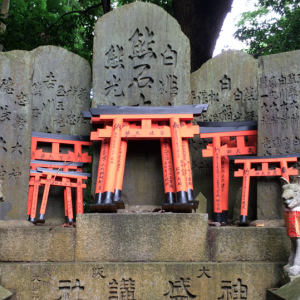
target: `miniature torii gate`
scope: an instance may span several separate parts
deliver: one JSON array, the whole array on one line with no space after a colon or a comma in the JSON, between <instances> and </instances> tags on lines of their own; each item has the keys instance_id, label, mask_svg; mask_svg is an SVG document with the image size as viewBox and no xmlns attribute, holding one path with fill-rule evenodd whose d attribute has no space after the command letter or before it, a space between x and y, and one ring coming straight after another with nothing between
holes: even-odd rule
<instances>
[{"instance_id":1,"label":"miniature torii gate","mask_svg":"<svg viewBox=\"0 0 300 300\"><path fill-rule=\"evenodd\" d=\"M189 201L188 196L188 188L186 176L186 167L184 161L183 144L182 139L192 138L199 133L198 126L194 126L192 123L186 124L186 121L192 121L195 114L199 116L202 112L207 110L208 104L203 105L198 105L170 107L123 107L105 106L98 108L91 108L89 112L81 112L85 118L91 118L92 124L99 124L104 123L104 129L98 128L96 132L91 132L91 141L103 140L100 156L98 173L95 193L96 203L91 206L92 211L105 212L116 212L118 207L122 206L121 200L115 203L115 194L120 194L122 187L127 145L127 140L154 139L159 139L161 142L161 147L163 151L162 157L164 169L165 192L167 202L163 206L164 209L180 212L191 212L194 206L194 201ZM170 158L171 154L170 144L162 139L167 139L171 140L173 152L173 159L175 176L172 176L173 172ZM175 178L177 201L174 203L175 188L171 178ZM187 159L187 151L185 150Z\"/></svg>"},{"instance_id":2,"label":"miniature torii gate","mask_svg":"<svg viewBox=\"0 0 300 300\"><path fill-rule=\"evenodd\" d=\"M68 221L70 225L73 223L73 213L72 202L71 187L76 187L76 211L79 215L83 213L83 196L82 189L86 187L86 185L82 184L82 180L86 180L88 177L92 177L90 173L73 172L65 172L37 167L37 171L31 170L30 174L31 178L34 177L34 180L29 181L29 185L34 185L32 200L32 204L30 218L30 222L44 223L45 219L44 218L48 199L49 191L51 185L66 187L66 195L68 210ZM37 204L38 190L40 185L45 185L42 201L39 219L35 221L36 210ZM61 181L57 180L56 181L56 177L61 178ZM75 183L70 181L74 178ZM43 179L40 177L45 177L47 178Z\"/></svg>"},{"instance_id":3,"label":"miniature torii gate","mask_svg":"<svg viewBox=\"0 0 300 300\"><path fill-rule=\"evenodd\" d=\"M251 154L256 154L257 134L257 123L252 121L248 122L198 122L200 135L200 138L212 138L212 144L207 145L206 149L202 150L203 157L213 157L213 182L214 204L214 222L223 223L227 223L228 205L229 173L229 160L227 156L230 154L242 155ZM248 142L244 141L247 136Z\"/></svg>"},{"instance_id":4,"label":"miniature torii gate","mask_svg":"<svg viewBox=\"0 0 300 300\"><path fill-rule=\"evenodd\" d=\"M234 172L234 177L243 177L243 181L241 201L240 221L239 225L247 225L248 205L249 193L250 179L251 177L274 176L279 176L285 178L289 183L289 176L298 175L298 171L292 167L288 168L288 163L292 162L296 162L298 157L300 157L300 153L296 153L292 154L275 156L256 156L258 157L252 156L239 157L237 156L229 156L229 159L234 161L237 164L244 164L244 168ZM269 166L270 163L280 163L280 168L270 169ZM251 164L261 164L261 170L257 170L253 168L251 168Z\"/></svg>"},{"instance_id":5,"label":"miniature torii gate","mask_svg":"<svg viewBox=\"0 0 300 300\"><path fill-rule=\"evenodd\" d=\"M37 132L32 132L31 147L31 159L34 160L38 160L38 159L55 161L80 162L90 163L92 161L92 157L87 154L89 153L82 153L82 146L92 146L92 142L89 140L89 136L82 136L62 135L45 133ZM37 149L37 142L43 143L47 143L51 144L51 153L43 152L43 149ZM67 154L59 152L60 148L60 144L67 144L74 147L74 152L69 150Z\"/></svg>"},{"instance_id":6,"label":"miniature torii gate","mask_svg":"<svg viewBox=\"0 0 300 300\"><path fill-rule=\"evenodd\" d=\"M62 169L62 171L67 172L71 170L82 172L82 168L83 164L82 162L58 162L38 160L31 160L30 165L31 170L30 173L29 191L28 196L28 201L27 220L30 221L35 222L36 207L37 203L38 192L38 186L43 185L39 178L42 177L42 173L36 172L37 167L52 169ZM66 224L68 221L68 215L67 196L66 194L68 186L66 186L64 190L64 198L65 218ZM54 181L53 185L61 186L64 181L66 184L66 179L62 179L61 182ZM71 187L76 187L77 184L72 184ZM76 213L81 213L84 212L80 210ZM35 215L31 220L30 215ZM34 204L33 213L32 210L32 204ZM85 185L81 187L85 188ZM35 190L37 193L34 193Z\"/></svg>"}]
</instances>

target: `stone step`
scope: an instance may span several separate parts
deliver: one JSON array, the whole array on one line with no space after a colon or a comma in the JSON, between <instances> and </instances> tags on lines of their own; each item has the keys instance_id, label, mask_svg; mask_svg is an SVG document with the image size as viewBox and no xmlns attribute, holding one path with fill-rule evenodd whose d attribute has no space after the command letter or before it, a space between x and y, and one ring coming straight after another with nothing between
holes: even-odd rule
<instances>
[{"instance_id":1,"label":"stone step","mask_svg":"<svg viewBox=\"0 0 300 300\"><path fill-rule=\"evenodd\" d=\"M68 228L41 226L36 226L24 228L0 228L0 261L13 262L34 262L51 261L55 262L90 261L120 262L125 261L182 262L199 261L229 262L240 261L268 261L275 262L288 260L290 248L290 243L284 227L273 228L261 227L247 227L241 228L229 226L225 227L208 227L207 214L188 214L150 213L125 213L123 214L88 214L77 216L76 228Z\"/></svg>"}]
</instances>

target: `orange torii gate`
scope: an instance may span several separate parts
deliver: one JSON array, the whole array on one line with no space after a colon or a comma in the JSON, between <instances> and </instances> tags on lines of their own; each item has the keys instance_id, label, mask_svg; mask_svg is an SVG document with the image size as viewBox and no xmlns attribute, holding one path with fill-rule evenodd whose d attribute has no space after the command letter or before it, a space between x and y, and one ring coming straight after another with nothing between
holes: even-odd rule
<instances>
[{"instance_id":1,"label":"orange torii gate","mask_svg":"<svg viewBox=\"0 0 300 300\"><path fill-rule=\"evenodd\" d=\"M68 223L71 225L73 222L73 213L72 202L71 187L76 187L76 210L77 214L83 214L83 189L87 186L81 182L89 177L91 177L91 173L71 172L64 172L56 170L51 170L44 168L37 167L37 171L33 170L30 171L30 178L35 178L28 183L34 186L32 195L32 202L30 218L30 222L44 223L46 219L44 219L49 192L51 185L58 186L66 187L66 203L68 207ZM40 210L40 214L39 219L35 220L37 203L38 191L40 184L45 186ZM60 180L55 178L57 177L62 179ZM72 183L72 179L76 181Z\"/></svg>"},{"instance_id":2,"label":"orange torii gate","mask_svg":"<svg viewBox=\"0 0 300 300\"><path fill-rule=\"evenodd\" d=\"M257 122L196 122L199 126L200 138L204 139L207 138L212 138L212 144L208 144L206 149L202 150L203 157L213 157L213 182L214 204L214 222L227 224L228 206L229 173L229 160L227 156L231 154L239 155L256 154L257 136Z\"/></svg>"},{"instance_id":3,"label":"orange torii gate","mask_svg":"<svg viewBox=\"0 0 300 300\"><path fill-rule=\"evenodd\" d=\"M62 135L45 133L37 132L32 132L31 145L31 159L34 160L43 159L41 160L76 162L80 162L89 163L92 161L92 157L87 154L89 153L82 153L82 146L92 146L92 142L89 140L89 136L82 136ZM69 150L67 154L60 153L60 144L67 144L74 147L74 152ZM38 149L38 143L46 143L51 144L51 153L45 152L44 153L43 149Z\"/></svg>"},{"instance_id":4,"label":"orange torii gate","mask_svg":"<svg viewBox=\"0 0 300 300\"><path fill-rule=\"evenodd\" d=\"M279 176L285 178L289 183L289 176L298 175L298 170L288 167L288 163L292 162L296 162L298 157L300 157L300 153L296 153L292 154L275 156L256 156L258 157L252 156L239 157L237 156L229 156L229 159L234 161L237 164L244 164L244 168L234 172L234 177L243 177L242 195L241 200L240 225L247 225L248 205L249 194L250 180L251 177L274 176ZM275 163L280 164L280 168L270 169L269 163ZM261 165L260 169L251 168L251 164L259 164Z\"/></svg>"},{"instance_id":5,"label":"orange torii gate","mask_svg":"<svg viewBox=\"0 0 300 300\"><path fill-rule=\"evenodd\" d=\"M37 167L52 169L60 169L65 172L72 170L82 172L82 167L84 163L80 162L57 162L51 161L35 160L31 160L30 165L31 170L30 177L29 190L28 197L28 201L27 220L30 221L35 222L35 214L38 194L39 193L34 193L35 189L38 192L38 187L40 184L40 182L35 182L41 177L42 173L36 172L31 171L36 171ZM68 221L68 215L67 198L66 193L68 187L65 187L64 192L64 198L65 218L66 224ZM30 215L32 214L32 205L34 202L34 216L31 221ZM66 179L62 179L63 182L66 182ZM62 186L62 184L58 184L56 185ZM36 183L33 186L32 183ZM72 186L76 188L76 185ZM57 184L52 184L55 185Z\"/></svg>"},{"instance_id":6,"label":"orange torii gate","mask_svg":"<svg viewBox=\"0 0 300 300\"><path fill-rule=\"evenodd\" d=\"M162 208L169 211L184 212L191 212L196 205L194 199L189 201L188 194L188 188L192 186L191 180L187 180L185 159L189 160L187 153L187 149L183 147L183 139L193 138L199 131L198 126L185 122L193 120L194 115L200 116L202 112L207 110L208 104L204 105L198 105L171 107L129 107L101 106L97 109L90 109L90 112L82 112L85 118L90 118L93 124L104 124L104 128L98 128L96 132L91 132L91 140L95 141L99 140L103 141L100 154L99 166L95 193L96 203L90 207L93 212L117 212L118 208L124 205L120 199L124 173L127 143L128 140L152 139L159 139L161 143L166 202ZM173 174L173 166L171 157L173 158L175 177ZM175 190L178 201L174 202ZM170 144L172 143L173 154L172 156Z\"/></svg>"}]
</instances>

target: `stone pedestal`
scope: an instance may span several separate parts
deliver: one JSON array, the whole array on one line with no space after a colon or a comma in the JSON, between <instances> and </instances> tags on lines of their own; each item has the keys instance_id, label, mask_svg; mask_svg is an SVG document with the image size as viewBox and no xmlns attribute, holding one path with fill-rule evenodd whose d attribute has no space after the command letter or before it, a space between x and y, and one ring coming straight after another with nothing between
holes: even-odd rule
<instances>
[{"instance_id":1,"label":"stone pedestal","mask_svg":"<svg viewBox=\"0 0 300 300\"><path fill-rule=\"evenodd\" d=\"M207 214L130 213L128 214L92 214L78 216L76 228L47 227L7 228L0 229L0 268L1 278L0 283L5 289L15 290L18 299L43 299L47 300L60 299L85 299L106 300L127 295L127 299L177 299L181 297L185 299L227 299L231 295L237 299L258 300L266 300L267 289L279 287L283 273L282 268L288 258L290 244L283 228L240 228L236 227L208 228Z\"/></svg>"}]
</instances>

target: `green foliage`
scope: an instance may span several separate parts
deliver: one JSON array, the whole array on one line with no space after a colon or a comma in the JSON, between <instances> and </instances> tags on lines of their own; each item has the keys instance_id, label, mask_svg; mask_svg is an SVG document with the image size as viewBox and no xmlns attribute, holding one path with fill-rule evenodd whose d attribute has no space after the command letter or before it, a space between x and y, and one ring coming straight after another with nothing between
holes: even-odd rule
<instances>
[{"instance_id":1,"label":"green foliage","mask_svg":"<svg viewBox=\"0 0 300 300\"><path fill-rule=\"evenodd\" d=\"M22 50L32 50L37 47L43 45L54 45L63 47L85 58L91 63L92 58L93 36L94 26L97 20L103 13L102 6L88 10L86 13L75 13L69 14L59 20L63 14L76 10L83 10L93 5L101 3L99 0L80 0L11 0L8 18L5 20L1 19L7 26L6 31L0 35L0 43L3 44L4 51L8 51L17 49Z\"/></svg>"},{"instance_id":2,"label":"green foliage","mask_svg":"<svg viewBox=\"0 0 300 300\"><path fill-rule=\"evenodd\" d=\"M173 15L172 2L172 0L140 0L138 1L147 2L158 5L159 6L166 10L169 14ZM121 5L132 3L137 1L135 0L119 0L115 2L118 2L117 6L123 6Z\"/></svg>"},{"instance_id":3,"label":"green foliage","mask_svg":"<svg viewBox=\"0 0 300 300\"><path fill-rule=\"evenodd\" d=\"M237 30L233 36L244 43L248 46L247 53L254 54L271 44L271 47L269 47L260 53L260 55L265 55L300 49L300 34L299 30L300 24L300 0L282 0L278 1L272 0L259 0L256 10L251 12L246 12L242 14L240 20L236 23Z\"/></svg>"},{"instance_id":4,"label":"green foliage","mask_svg":"<svg viewBox=\"0 0 300 300\"><path fill-rule=\"evenodd\" d=\"M0 42L3 46L3 51L9 51L17 49L29 51L43 45L53 45L65 48L75 53L88 60L91 64L92 60L94 29L97 19L103 15L103 8L101 4L101 0L11 0L8 17L5 21L1 15L0 21L7 25L6 30L0 34ZM142 1L156 4L162 7L168 12L172 14L172 0L142 0ZM119 0L117 1L111 0L112 6L116 4L120 6L128 3L135 2L135 0ZM82 11L88 9L85 13L69 13L73 11ZM90 9L87 8L98 4L98 7ZM1 5L3 0L0 0Z\"/></svg>"}]
</instances>

